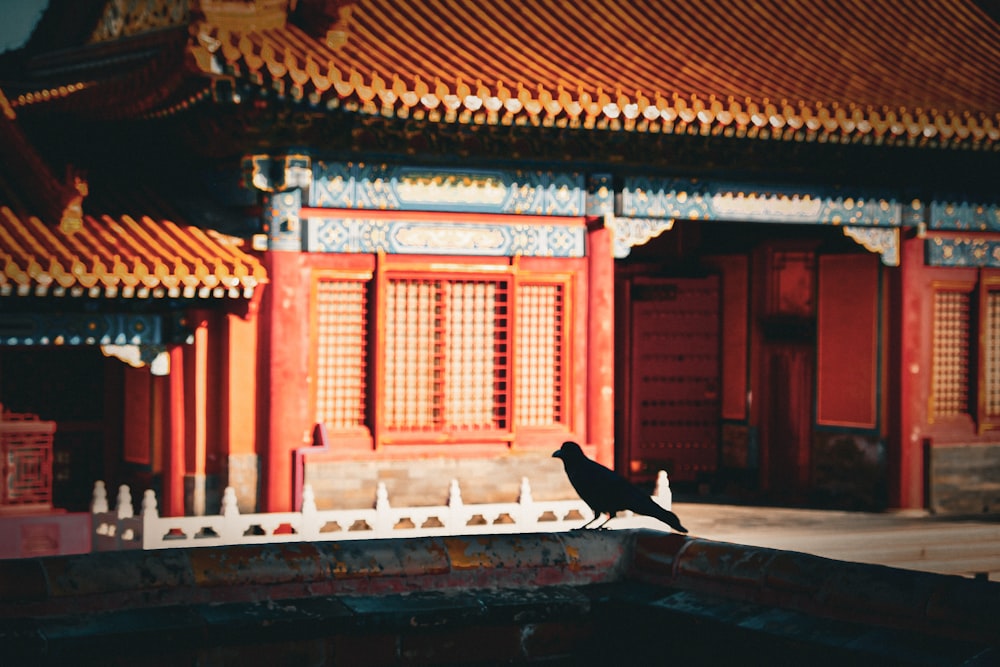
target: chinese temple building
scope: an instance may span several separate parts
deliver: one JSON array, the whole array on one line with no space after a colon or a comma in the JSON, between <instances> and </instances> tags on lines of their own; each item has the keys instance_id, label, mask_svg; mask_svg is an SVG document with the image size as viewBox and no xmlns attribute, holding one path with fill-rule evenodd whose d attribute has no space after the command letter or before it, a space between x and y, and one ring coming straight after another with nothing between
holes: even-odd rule
<instances>
[{"instance_id":1,"label":"chinese temple building","mask_svg":"<svg viewBox=\"0 0 1000 667\"><path fill-rule=\"evenodd\" d=\"M578 440L590 456L645 484L666 469L675 488L748 500L849 508L928 507L941 512L996 512L1000 506L1000 75L1000 16L974 0L806 3L656 0L500 3L393 0L52 0L27 46L0 59L3 166L0 203L0 404L54 423L53 495L56 506L83 509L95 478L157 488L165 514L217 512L222 487L233 486L244 510L281 511L295 508L308 481L321 507L370 505L380 480L398 503L439 504L456 478L470 503L515 498L524 476L538 498L573 494L551 452L565 440Z\"/></svg>"}]
</instances>

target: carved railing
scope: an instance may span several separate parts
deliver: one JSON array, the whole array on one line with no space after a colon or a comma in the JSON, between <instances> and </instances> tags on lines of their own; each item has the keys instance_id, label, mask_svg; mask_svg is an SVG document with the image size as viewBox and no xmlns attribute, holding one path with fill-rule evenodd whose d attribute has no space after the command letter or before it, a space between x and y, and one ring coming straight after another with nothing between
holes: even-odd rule
<instances>
[{"instance_id":1,"label":"carved railing","mask_svg":"<svg viewBox=\"0 0 1000 667\"><path fill-rule=\"evenodd\" d=\"M374 508L317 510L311 485L304 485L301 512L239 514L234 489L225 488L220 515L160 517L153 490L145 491L138 517L134 514L130 488L125 485L120 486L115 510L109 510L105 484L96 482L92 507L94 532L94 550L148 549L312 541L327 541L480 534L552 532L578 528L594 516L582 499L534 501L527 478L524 478L517 502L478 504L464 504L457 480L451 482L447 504L438 506L393 507L390 503L385 485L379 482ZM610 522L608 528L646 528L670 530L654 519L625 512ZM653 498L664 507L671 508L671 495L666 473L660 472Z\"/></svg>"}]
</instances>

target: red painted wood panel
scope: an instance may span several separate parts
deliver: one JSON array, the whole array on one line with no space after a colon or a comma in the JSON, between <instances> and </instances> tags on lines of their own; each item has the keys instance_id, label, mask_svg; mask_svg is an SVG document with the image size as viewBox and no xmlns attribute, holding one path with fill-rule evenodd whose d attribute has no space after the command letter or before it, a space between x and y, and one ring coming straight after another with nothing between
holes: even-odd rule
<instances>
[{"instance_id":1,"label":"red painted wood panel","mask_svg":"<svg viewBox=\"0 0 1000 667\"><path fill-rule=\"evenodd\" d=\"M124 371L125 395L128 406L127 415L123 422L124 436L123 451L125 462L143 465L150 465L152 461L151 424L151 398L152 376L147 368L136 368L126 367Z\"/></svg>"},{"instance_id":2,"label":"red painted wood panel","mask_svg":"<svg viewBox=\"0 0 1000 667\"><path fill-rule=\"evenodd\" d=\"M825 255L819 259L817 358L817 424L869 428L877 425L877 362L879 290L878 279L878 258L873 255Z\"/></svg>"},{"instance_id":3,"label":"red painted wood panel","mask_svg":"<svg viewBox=\"0 0 1000 667\"><path fill-rule=\"evenodd\" d=\"M748 288L749 260L748 255L726 255L706 258L706 263L717 269L721 275L721 311L722 315L721 338L721 415L723 419L744 420L747 416L747 372L748 356L747 351L749 294Z\"/></svg>"},{"instance_id":4,"label":"red painted wood panel","mask_svg":"<svg viewBox=\"0 0 1000 667\"><path fill-rule=\"evenodd\" d=\"M813 349L809 343L781 341L766 343L763 352L766 375L766 391L763 397L764 415L761 438L765 452L769 488L777 499L795 502L800 500L809 483L810 452L812 440L811 417L811 389L813 381Z\"/></svg>"},{"instance_id":5,"label":"red painted wood panel","mask_svg":"<svg viewBox=\"0 0 1000 667\"><path fill-rule=\"evenodd\" d=\"M717 469L718 457L720 371L719 366L719 276L703 278L637 278L632 283L630 299L630 391L628 448L629 452L628 470L634 479L652 479L659 469L667 470L674 481L693 481Z\"/></svg>"}]
</instances>

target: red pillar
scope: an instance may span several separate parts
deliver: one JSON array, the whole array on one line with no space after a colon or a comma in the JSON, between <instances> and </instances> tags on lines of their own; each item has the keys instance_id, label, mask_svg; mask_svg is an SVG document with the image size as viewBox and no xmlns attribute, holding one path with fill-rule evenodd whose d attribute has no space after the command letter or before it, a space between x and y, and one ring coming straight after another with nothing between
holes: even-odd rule
<instances>
[{"instance_id":1,"label":"red pillar","mask_svg":"<svg viewBox=\"0 0 1000 667\"><path fill-rule=\"evenodd\" d=\"M926 437L923 426L927 421L927 408L928 398L923 377L930 372L930 344L929 340L930 304L923 267L924 261L924 240L919 238L902 239L898 286L893 296L898 312L892 314L899 325L894 327L889 349L899 349L899 356L893 380L898 385L898 393L890 391L898 400L898 420L891 419L889 470L890 506L901 508L921 508L925 506L924 489L924 441Z\"/></svg>"},{"instance_id":2,"label":"red pillar","mask_svg":"<svg viewBox=\"0 0 1000 667\"><path fill-rule=\"evenodd\" d=\"M602 218L590 219L587 242L588 253L588 318L587 441L596 446L596 460L609 467L614 466L614 300L614 264L612 231L605 226Z\"/></svg>"},{"instance_id":3,"label":"red pillar","mask_svg":"<svg viewBox=\"0 0 1000 667\"><path fill-rule=\"evenodd\" d=\"M168 436L164 460L162 500L159 504L159 513L164 516L184 516L185 435L184 347L178 344L170 349L169 355L168 398L167 412Z\"/></svg>"},{"instance_id":4,"label":"red pillar","mask_svg":"<svg viewBox=\"0 0 1000 667\"><path fill-rule=\"evenodd\" d=\"M266 416L266 440L262 448L261 472L263 477L262 512L293 511L293 451L308 443L313 425L310 421L310 382L308 362L310 334L309 327L310 276L304 253L271 250L264 258L270 280L261 305L262 347L265 352L260 395L260 405Z\"/></svg>"},{"instance_id":5,"label":"red pillar","mask_svg":"<svg viewBox=\"0 0 1000 667\"><path fill-rule=\"evenodd\" d=\"M261 356L258 347L257 310L255 306L246 317L231 313L225 315L222 323L220 351L218 435L218 448L220 472L225 472L224 483L235 488L241 507L256 509L259 504L257 463L258 389L258 360Z\"/></svg>"},{"instance_id":6,"label":"red pillar","mask_svg":"<svg viewBox=\"0 0 1000 667\"><path fill-rule=\"evenodd\" d=\"M191 498L191 506L188 511L194 515L204 515L206 502L205 493L208 454L209 386L209 323L210 313L205 311L191 311L189 315L193 328L193 343L184 347L185 366L186 432L184 476L190 480Z\"/></svg>"}]
</instances>

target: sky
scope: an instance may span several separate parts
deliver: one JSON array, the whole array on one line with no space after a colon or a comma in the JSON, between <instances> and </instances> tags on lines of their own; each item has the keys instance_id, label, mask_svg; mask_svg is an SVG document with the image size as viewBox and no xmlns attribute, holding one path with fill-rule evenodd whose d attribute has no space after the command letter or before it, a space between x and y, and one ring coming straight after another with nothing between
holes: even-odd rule
<instances>
[{"instance_id":1,"label":"sky","mask_svg":"<svg viewBox=\"0 0 1000 667\"><path fill-rule=\"evenodd\" d=\"M0 52L19 48L26 42L48 3L48 0L0 0Z\"/></svg>"}]
</instances>

